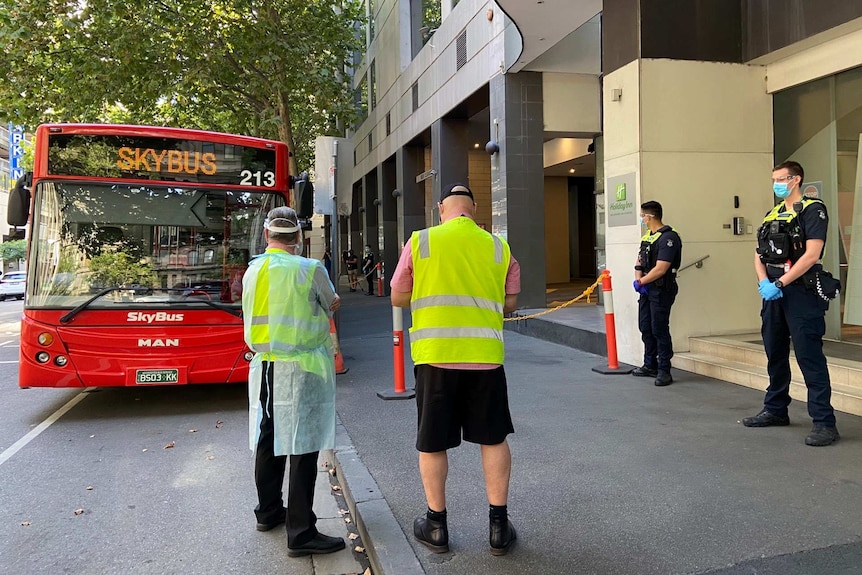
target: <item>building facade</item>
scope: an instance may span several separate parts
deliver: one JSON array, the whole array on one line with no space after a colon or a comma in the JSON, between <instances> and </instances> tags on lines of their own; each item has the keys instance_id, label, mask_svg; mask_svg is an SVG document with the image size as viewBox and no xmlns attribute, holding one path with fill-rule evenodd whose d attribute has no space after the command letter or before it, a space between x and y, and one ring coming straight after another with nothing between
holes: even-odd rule
<instances>
[{"instance_id":1,"label":"building facade","mask_svg":"<svg viewBox=\"0 0 862 575\"><path fill-rule=\"evenodd\" d=\"M497 0L368 0L367 50L358 59L354 82L364 119L349 133L353 168L340 171L339 202L345 203L340 226L341 246L377 245L387 270L394 269L401 247L412 231L437 222L436 201L443 185L455 181L467 182L476 194L479 223L507 238L523 270L522 307L545 307L547 286L595 276L606 268L618 279L614 302L620 360L639 365L641 350L635 294L628 291L640 237L639 204L650 199L663 203L666 222L678 230L685 244L679 296L671 318L676 350L686 351L688 337L758 332L760 299L752 266L757 226L774 201L770 179L772 165L791 158L805 166L805 192L822 197L832 218L823 266L840 274L845 290L827 315L827 338L851 340L862 329L862 260L862 228L862 203L854 203L862 188L859 146L862 135L862 0Z\"/></svg>"}]
</instances>

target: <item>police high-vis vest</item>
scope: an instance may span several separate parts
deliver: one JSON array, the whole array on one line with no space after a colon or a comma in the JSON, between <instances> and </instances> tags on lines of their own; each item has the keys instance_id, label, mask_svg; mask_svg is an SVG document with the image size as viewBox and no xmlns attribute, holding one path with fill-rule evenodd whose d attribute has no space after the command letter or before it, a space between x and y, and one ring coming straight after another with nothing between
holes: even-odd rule
<instances>
[{"instance_id":1,"label":"police high-vis vest","mask_svg":"<svg viewBox=\"0 0 862 575\"><path fill-rule=\"evenodd\" d=\"M757 234L758 243L757 252L760 256L762 262L769 264L783 264L789 260L794 265L805 252L807 239L799 223L798 216L809 206L815 203L823 203L820 199L803 197L798 210L786 211L784 201L780 202L765 216Z\"/></svg>"},{"instance_id":2,"label":"police high-vis vest","mask_svg":"<svg viewBox=\"0 0 862 575\"><path fill-rule=\"evenodd\" d=\"M643 268L644 275L656 267L658 259L658 250L656 247L656 242L667 228L671 231L675 231L672 227L664 226L655 232L648 231L642 236L639 251L640 264ZM675 276L677 270L672 268L669 272Z\"/></svg>"},{"instance_id":3,"label":"police high-vis vest","mask_svg":"<svg viewBox=\"0 0 862 575\"><path fill-rule=\"evenodd\" d=\"M472 219L462 216L450 220L440 225L412 233L411 242L414 280L411 301L412 325L410 330L411 352L414 364L449 363L472 363L503 364L504 356L503 331L503 309L505 301L505 283L511 256L508 244L500 238L480 229Z\"/></svg>"}]
</instances>

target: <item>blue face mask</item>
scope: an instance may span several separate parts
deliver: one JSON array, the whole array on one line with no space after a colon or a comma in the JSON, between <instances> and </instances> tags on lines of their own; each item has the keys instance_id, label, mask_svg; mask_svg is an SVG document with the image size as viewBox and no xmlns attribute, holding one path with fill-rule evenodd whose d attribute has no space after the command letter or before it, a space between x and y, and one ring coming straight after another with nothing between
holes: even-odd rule
<instances>
[{"instance_id":1,"label":"blue face mask","mask_svg":"<svg viewBox=\"0 0 862 575\"><path fill-rule=\"evenodd\" d=\"M787 198L790 194L790 190L788 186L787 182L773 182L773 189L775 196L781 199Z\"/></svg>"}]
</instances>

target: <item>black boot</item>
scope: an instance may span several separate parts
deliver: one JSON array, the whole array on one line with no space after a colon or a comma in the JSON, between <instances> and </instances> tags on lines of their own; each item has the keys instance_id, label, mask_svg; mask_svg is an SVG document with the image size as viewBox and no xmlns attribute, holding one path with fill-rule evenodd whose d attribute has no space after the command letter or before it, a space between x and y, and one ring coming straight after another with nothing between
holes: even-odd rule
<instances>
[{"instance_id":1,"label":"black boot","mask_svg":"<svg viewBox=\"0 0 862 575\"><path fill-rule=\"evenodd\" d=\"M449 551L448 540L448 529L445 514L442 520L435 520L431 519L426 516L416 518L414 522L414 538L435 553L445 553Z\"/></svg>"},{"instance_id":2,"label":"black boot","mask_svg":"<svg viewBox=\"0 0 862 575\"><path fill-rule=\"evenodd\" d=\"M512 546L517 538L515 528L510 520L506 519L502 520L490 520L490 533L489 538L491 554L497 556L505 555Z\"/></svg>"}]
</instances>

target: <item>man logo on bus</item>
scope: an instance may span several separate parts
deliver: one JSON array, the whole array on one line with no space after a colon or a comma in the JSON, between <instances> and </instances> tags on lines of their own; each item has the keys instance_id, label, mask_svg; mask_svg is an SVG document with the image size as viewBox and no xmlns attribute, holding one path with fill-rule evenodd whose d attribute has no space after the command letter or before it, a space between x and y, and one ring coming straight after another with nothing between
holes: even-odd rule
<instances>
[{"instance_id":1,"label":"man logo on bus","mask_svg":"<svg viewBox=\"0 0 862 575\"><path fill-rule=\"evenodd\" d=\"M626 183L620 183L616 185L615 201L626 201Z\"/></svg>"},{"instance_id":2,"label":"man logo on bus","mask_svg":"<svg viewBox=\"0 0 862 575\"><path fill-rule=\"evenodd\" d=\"M138 347L179 347L179 339L138 339Z\"/></svg>"}]
</instances>

